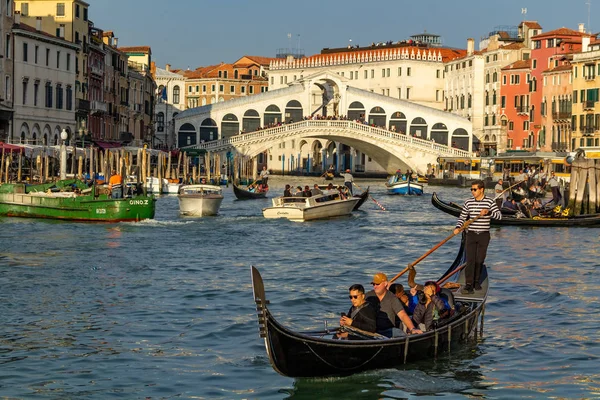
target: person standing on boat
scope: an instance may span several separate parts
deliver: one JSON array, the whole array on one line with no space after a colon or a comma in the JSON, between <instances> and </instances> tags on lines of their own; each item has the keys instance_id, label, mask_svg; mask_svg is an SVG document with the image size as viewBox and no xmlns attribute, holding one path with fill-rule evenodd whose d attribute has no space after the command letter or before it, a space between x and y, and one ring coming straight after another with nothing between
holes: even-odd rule
<instances>
[{"instance_id":1,"label":"person standing on boat","mask_svg":"<svg viewBox=\"0 0 600 400\"><path fill-rule=\"evenodd\" d=\"M484 182L480 180L476 180L471 185L471 192L473 197L466 200L463 207L455 228L453 232L456 235L468 219L479 218L468 226L465 243L466 247L465 286L462 293L473 294L473 289L478 290L482 289L480 281L482 268L485 260L490 238L489 230L491 218L502 220L502 215L494 200L489 197L485 196Z\"/></svg>"},{"instance_id":2,"label":"person standing on boat","mask_svg":"<svg viewBox=\"0 0 600 400\"><path fill-rule=\"evenodd\" d=\"M554 172L551 172L551 175L549 181L548 179L548 184L551 188L552 194L553 197L551 201L556 205L559 205L562 196L561 196L559 188L559 183L557 178L556 177Z\"/></svg>"},{"instance_id":3,"label":"person standing on boat","mask_svg":"<svg viewBox=\"0 0 600 400\"><path fill-rule=\"evenodd\" d=\"M366 300L365 291L363 286L359 284L354 284L349 289L349 297L352 305L347 314L342 314L340 321L340 326L350 326L369 332L376 332L376 318L377 318L375 309Z\"/></svg>"},{"instance_id":4,"label":"person standing on boat","mask_svg":"<svg viewBox=\"0 0 600 400\"><path fill-rule=\"evenodd\" d=\"M124 197L123 196L123 180L121 175L117 174L116 170L113 169L109 181L109 188L111 191L111 197L115 199Z\"/></svg>"},{"instance_id":5,"label":"person standing on boat","mask_svg":"<svg viewBox=\"0 0 600 400\"><path fill-rule=\"evenodd\" d=\"M501 206L506 199L507 198L507 194L504 190L503 185L503 179L499 179L496 185L495 186L496 204L500 210Z\"/></svg>"},{"instance_id":6,"label":"person standing on boat","mask_svg":"<svg viewBox=\"0 0 600 400\"><path fill-rule=\"evenodd\" d=\"M423 331L416 329L411 319L406 312L397 297L388 290L388 277L383 273L380 272L375 274L372 281L373 289L366 294L367 301L378 309L377 318L377 332L388 337L396 337L405 336L404 331L395 327L396 316L398 317L406 327L410 333L419 334Z\"/></svg>"},{"instance_id":7,"label":"person standing on boat","mask_svg":"<svg viewBox=\"0 0 600 400\"><path fill-rule=\"evenodd\" d=\"M346 169L345 173L343 175L344 181L344 185L348 188L350 195L353 195L353 187L352 189L353 183L353 177L350 169Z\"/></svg>"},{"instance_id":8,"label":"person standing on boat","mask_svg":"<svg viewBox=\"0 0 600 400\"><path fill-rule=\"evenodd\" d=\"M260 173L260 177L263 185L269 184L268 183L269 173L266 166L263 166L263 168L261 172Z\"/></svg>"}]
</instances>

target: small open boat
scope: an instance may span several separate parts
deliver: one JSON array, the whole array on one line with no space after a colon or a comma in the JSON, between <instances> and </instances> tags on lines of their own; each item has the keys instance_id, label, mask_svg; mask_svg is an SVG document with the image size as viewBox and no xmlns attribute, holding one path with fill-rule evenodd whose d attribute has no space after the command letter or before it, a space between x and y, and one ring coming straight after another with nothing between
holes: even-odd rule
<instances>
[{"instance_id":1,"label":"small open boat","mask_svg":"<svg viewBox=\"0 0 600 400\"><path fill-rule=\"evenodd\" d=\"M253 199L266 198L266 194L268 193L268 186L266 191L257 192L253 192L248 190L243 189L237 185L233 184L233 192L237 199L242 200Z\"/></svg>"},{"instance_id":2,"label":"small open boat","mask_svg":"<svg viewBox=\"0 0 600 400\"><path fill-rule=\"evenodd\" d=\"M377 338L334 340L333 336L339 329L307 332L294 331L280 324L274 317L268 307L263 280L259 272L255 267L251 268L254 298L257 307L260 337L264 339L267 354L274 369L282 375L290 377L319 377L348 375L368 370L393 367L434 357L443 352L455 351L473 332L475 336L482 333L484 308L489 284L486 266L482 272L482 290L469 294L461 294L460 290L454 291L455 312L453 316L440 322L433 330L420 334L394 338L387 338L371 334ZM461 249L454 262L443 276L447 276L464 264L464 245ZM454 281L453 287L458 288L464 284L464 269L459 274L455 274L449 279Z\"/></svg>"},{"instance_id":3,"label":"small open boat","mask_svg":"<svg viewBox=\"0 0 600 400\"><path fill-rule=\"evenodd\" d=\"M329 171L325 173L324 178L326 180L333 180L334 178L334 173Z\"/></svg>"},{"instance_id":4,"label":"small open boat","mask_svg":"<svg viewBox=\"0 0 600 400\"><path fill-rule=\"evenodd\" d=\"M326 194L309 197L279 197L272 199L273 207L263 208L263 216L270 219L275 218L286 218L293 221L301 222L319 219L324 219L348 215L352 212L355 206L361 199L354 197L344 199L340 198L339 193Z\"/></svg>"},{"instance_id":5,"label":"small open boat","mask_svg":"<svg viewBox=\"0 0 600 400\"><path fill-rule=\"evenodd\" d=\"M554 217L536 216L532 218L528 217L517 217L517 214L509 215L503 212L502 220L491 219L491 225L501 226L506 225L535 226L581 226L600 225L600 213L567 217ZM462 210L462 206L455 203L447 202L440 200L436 193L433 193L431 202L434 206L440 210L454 216L458 217Z\"/></svg>"},{"instance_id":6,"label":"small open boat","mask_svg":"<svg viewBox=\"0 0 600 400\"><path fill-rule=\"evenodd\" d=\"M386 182L386 186L388 194L411 195L423 195L423 185L418 182L398 179L398 175L394 175Z\"/></svg>"},{"instance_id":7,"label":"small open boat","mask_svg":"<svg viewBox=\"0 0 600 400\"><path fill-rule=\"evenodd\" d=\"M180 214L187 216L207 216L216 215L218 212L223 199L222 190L220 186L201 184L197 184L193 185L185 185L181 187L178 196L180 208Z\"/></svg>"}]
</instances>

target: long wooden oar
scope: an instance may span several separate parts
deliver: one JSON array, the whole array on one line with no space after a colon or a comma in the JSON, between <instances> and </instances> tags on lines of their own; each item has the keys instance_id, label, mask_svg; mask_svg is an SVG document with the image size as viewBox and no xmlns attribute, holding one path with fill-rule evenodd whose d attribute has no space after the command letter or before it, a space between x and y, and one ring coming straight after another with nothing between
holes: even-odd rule
<instances>
[{"instance_id":1,"label":"long wooden oar","mask_svg":"<svg viewBox=\"0 0 600 400\"><path fill-rule=\"evenodd\" d=\"M370 198L375 202L378 207L384 211L387 211L383 205L381 205L369 192L369 198ZM359 185L354 182L352 182L358 189L362 190L362 189Z\"/></svg>"},{"instance_id":2,"label":"long wooden oar","mask_svg":"<svg viewBox=\"0 0 600 400\"><path fill-rule=\"evenodd\" d=\"M467 264L465 263L463 263L452 271L449 274L437 281L437 284L440 286L444 284L447 280L458 272L465 268Z\"/></svg>"}]
</instances>

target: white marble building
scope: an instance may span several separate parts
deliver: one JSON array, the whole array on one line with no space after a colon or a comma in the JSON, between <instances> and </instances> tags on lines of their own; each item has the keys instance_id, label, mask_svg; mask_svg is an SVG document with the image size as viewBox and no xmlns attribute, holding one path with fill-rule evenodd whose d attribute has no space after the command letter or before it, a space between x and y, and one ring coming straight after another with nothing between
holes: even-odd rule
<instances>
[{"instance_id":1,"label":"white marble building","mask_svg":"<svg viewBox=\"0 0 600 400\"><path fill-rule=\"evenodd\" d=\"M155 135L158 141L157 145L163 145L169 147L177 145L177 139L175 131L174 117L179 113L185 109L185 85L186 79L183 75L169 71L171 65L167 64L165 69L156 67L155 76L155 81L158 88L157 92L155 110Z\"/></svg>"}]
</instances>

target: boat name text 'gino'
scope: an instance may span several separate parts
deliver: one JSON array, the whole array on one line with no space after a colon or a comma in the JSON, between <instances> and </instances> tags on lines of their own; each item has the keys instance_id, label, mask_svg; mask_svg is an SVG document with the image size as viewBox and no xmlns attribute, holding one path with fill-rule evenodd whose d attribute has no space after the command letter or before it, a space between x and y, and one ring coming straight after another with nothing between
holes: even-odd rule
<instances>
[{"instance_id":1,"label":"boat name text 'gino'","mask_svg":"<svg viewBox=\"0 0 600 400\"><path fill-rule=\"evenodd\" d=\"M129 203L131 205L148 205L148 199L144 199L146 200L130 200Z\"/></svg>"}]
</instances>

